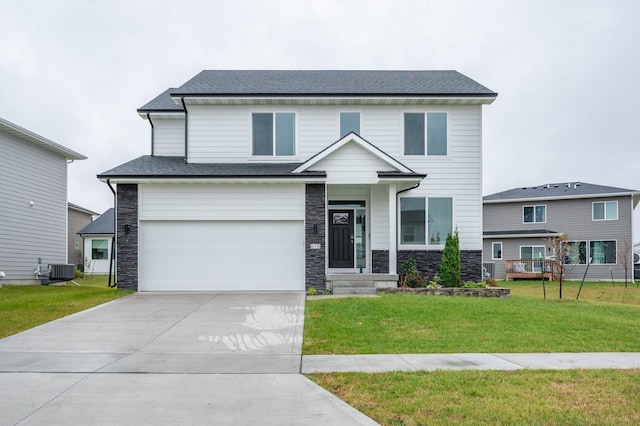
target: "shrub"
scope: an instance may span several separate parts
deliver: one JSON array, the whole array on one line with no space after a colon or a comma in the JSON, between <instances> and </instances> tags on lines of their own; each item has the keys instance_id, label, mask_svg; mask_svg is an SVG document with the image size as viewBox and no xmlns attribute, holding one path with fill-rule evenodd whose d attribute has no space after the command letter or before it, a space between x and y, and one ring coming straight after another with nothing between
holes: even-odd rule
<instances>
[{"instance_id":1,"label":"shrub","mask_svg":"<svg viewBox=\"0 0 640 426\"><path fill-rule=\"evenodd\" d=\"M440 272L439 272L443 287L460 287L461 266L460 265L459 237L457 228L453 234L449 233L447 236L440 267Z\"/></svg>"},{"instance_id":2,"label":"shrub","mask_svg":"<svg viewBox=\"0 0 640 426\"><path fill-rule=\"evenodd\" d=\"M497 285L496 279L491 277L486 280L488 286L492 287L496 287Z\"/></svg>"},{"instance_id":3,"label":"shrub","mask_svg":"<svg viewBox=\"0 0 640 426\"><path fill-rule=\"evenodd\" d=\"M418 269L417 270L415 259L411 258L402 263L401 268L403 276L401 283L401 287L409 287L413 288L418 287L424 287L426 284L425 280L422 276Z\"/></svg>"}]
</instances>

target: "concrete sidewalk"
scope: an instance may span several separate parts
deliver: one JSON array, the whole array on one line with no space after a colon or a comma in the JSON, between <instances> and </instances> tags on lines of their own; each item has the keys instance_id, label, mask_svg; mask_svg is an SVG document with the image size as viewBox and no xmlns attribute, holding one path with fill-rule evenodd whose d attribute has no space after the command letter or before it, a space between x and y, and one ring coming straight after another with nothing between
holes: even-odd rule
<instances>
[{"instance_id":1,"label":"concrete sidewalk","mask_svg":"<svg viewBox=\"0 0 640 426\"><path fill-rule=\"evenodd\" d=\"M362 372L458 370L508 370L531 369L629 369L640 368L640 353L527 353L487 354L468 353L464 354L427 354L363 355L305 355L302 359L302 374L333 372Z\"/></svg>"}]
</instances>

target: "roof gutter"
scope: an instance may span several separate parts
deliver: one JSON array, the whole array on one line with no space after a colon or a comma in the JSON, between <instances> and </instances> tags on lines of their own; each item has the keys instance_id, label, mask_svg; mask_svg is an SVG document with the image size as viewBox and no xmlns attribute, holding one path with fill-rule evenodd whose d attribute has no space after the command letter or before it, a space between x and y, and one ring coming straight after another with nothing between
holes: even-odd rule
<instances>
[{"instance_id":1,"label":"roof gutter","mask_svg":"<svg viewBox=\"0 0 640 426\"><path fill-rule=\"evenodd\" d=\"M154 125L151 119L151 116L149 112L147 112L146 115L148 121L149 121L151 128L151 155L154 156L155 134L155 130Z\"/></svg>"},{"instance_id":2,"label":"roof gutter","mask_svg":"<svg viewBox=\"0 0 640 426\"><path fill-rule=\"evenodd\" d=\"M116 240L117 230L116 226L117 224L116 220L117 216L117 197L116 192L112 186L109 178L107 178L106 182L114 196L114 223L113 228L114 230L112 238L111 254L109 265L108 287L112 288L117 286L115 275L113 283L112 285L111 279L113 270L113 266L115 259L115 254Z\"/></svg>"},{"instance_id":3,"label":"roof gutter","mask_svg":"<svg viewBox=\"0 0 640 426\"><path fill-rule=\"evenodd\" d=\"M184 111L185 117L185 123L184 127L185 131L184 136L185 143L184 162L188 164L188 113L185 102L184 97L181 97L180 100Z\"/></svg>"}]
</instances>

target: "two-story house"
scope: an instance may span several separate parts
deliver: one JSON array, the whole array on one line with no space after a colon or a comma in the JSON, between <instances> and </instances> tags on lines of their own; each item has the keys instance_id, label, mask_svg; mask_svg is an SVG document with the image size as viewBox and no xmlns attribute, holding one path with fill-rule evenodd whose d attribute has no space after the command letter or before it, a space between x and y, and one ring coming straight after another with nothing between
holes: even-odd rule
<instances>
[{"instance_id":1,"label":"two-story house","mask_svg":"<svg viewBox=\"0 0 640 426\"><path fill-rule=\"evenodd\" d=\"M39 282L33 270L39 265L65 264L76 259L68 259L68 206L67 193L68 165L71 161L86 159L87 157L44 137L4 119L0 118L0 272L4 275L3 282L14 284L35 284Z\"/></svg>"},{"instance_id":2,"label":"two-story house","mask_svg":"<svg viewBox=\"0 0 640 426\"><path fill-rule=\"evenodd\" d=\"M400 263L414 257L422 271L430 277L438 271L445 237L457 227L460 237L463 279L481 280L482 258L482 195L481 181L482 106L493 102L498 94L456 71L203 71L178 88L168 89L137 111L151 125L151 155L143 156L97 176L116 190L117 286L140 290L303 290L313 287L319 290L345 274L365 276L381 285L396 285Z\"/></svg>"},{"instance_id":3,"label":"two-story house","mask_svg":"<svg viewBox=\"0 0 640 426\"><path fill-rule=\"evenodd\" d=\"M567 182L513 189L485 196L483 209L484 227L483 261L494 277L500 279L514 277L523 278L541 273L542 262L526 262L533 259L553 259L562 254L565 265L565 279L581 279L586 275L587 280L625 280L624 261L628 262L627 279L633 279L633 212L640 199L640 191L597 185L581 182ZM555 238L562 235L568 242L568 253L560 254L554 252L554 245L549 243Z\"/></svg>"}]
</instances>

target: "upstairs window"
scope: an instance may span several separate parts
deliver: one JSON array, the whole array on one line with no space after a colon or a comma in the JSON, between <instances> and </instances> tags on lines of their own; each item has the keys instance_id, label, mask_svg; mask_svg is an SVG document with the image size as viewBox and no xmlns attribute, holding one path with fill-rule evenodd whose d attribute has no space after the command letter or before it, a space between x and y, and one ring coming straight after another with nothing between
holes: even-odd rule
<instances>
[{"instance_id":1,"label":"upstairs window","mask_svg":"<svg viewBox=\"0 0 640 426\"><path fill-rule=\"evenodd\" d=\"M603 220L618 220L618 201L607 201L605 202L593 202L593 212L592 217L594 221Z\"/></svg>"},{"instance_id":2,"label":"upstairs window","mask_svg":"<svg viewBox=\"0 0 640 426\"><path fill-rule=\"evenodd\" d=\"M523 223L546 223L546 205L537 205L535 206L523 206Z\"/></svg>"},{"instance_id":3,"label":"upstairs window","mask_svg":"<svg viewBox=\"0 0 640 426\"><path fill-rule=\"evenodd\" d=\"M252 154L255 156L295 156L295 113L279 113L252 113Z\"/></svg>"},{"instance_id":4,"label":"upstairs window","mask_svg":"<svg viewBox=\"0 0 640 426\"><path fill-rule=\"evenodd\" d=\"M340 139L351 132L353 132L360 135L360 112L340 112Z\"/></svg>"},{"instance_id":5,"label":"upstairs window","mask_svg":"<svg viewBox=\"0 0 640 426\"><path fill-rule=\"evenodd\" d=\"M421 155L436 156L447 156L447 113L435 112L427 113L404 113L404 155Z\"/></svg>"}]
</instances>

